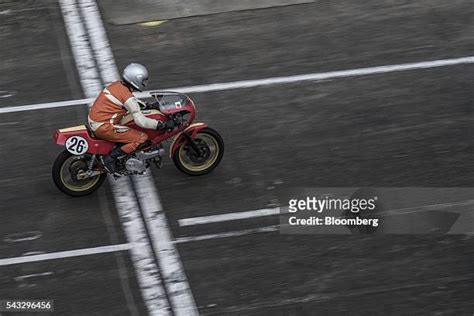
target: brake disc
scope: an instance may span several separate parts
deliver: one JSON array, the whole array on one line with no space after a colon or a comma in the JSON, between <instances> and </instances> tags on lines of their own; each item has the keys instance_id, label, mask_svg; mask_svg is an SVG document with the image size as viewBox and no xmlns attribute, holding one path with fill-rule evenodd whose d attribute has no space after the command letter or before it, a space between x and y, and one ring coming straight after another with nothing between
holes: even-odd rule
<instances>
[{"instance_id":1,"label":"brake disc","mask_svg":"<svg viewBox=\"0 0 474 316\"><path fill-rule=\"evenodd\" d=\"M190 147L189 145L186 145L185 149L188 156L190 160L194 163L201 163L205 161L209 158L210 154L210 150L207 144L205 143L201 140L195 140L197 146L200 150L202 154L198 156L194 152Z\"/></svg>"}]
</instances>

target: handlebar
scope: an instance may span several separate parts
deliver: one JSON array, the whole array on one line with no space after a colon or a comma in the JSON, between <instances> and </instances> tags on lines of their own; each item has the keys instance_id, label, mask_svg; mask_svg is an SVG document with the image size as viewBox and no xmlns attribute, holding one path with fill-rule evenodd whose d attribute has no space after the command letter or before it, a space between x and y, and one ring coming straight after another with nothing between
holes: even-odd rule
<instances>
[{"instance_id":1,"label":"handlebar","mask_svg":"<svg viewBox=\"0 0 474 316\"><path fill-rule=\"evenodd\" d=\"M144 110L151 109L149 110L154 109L159 110L159 102L157 101L153 102L145 102L141 104L144 104L144 108L141 108Z\"/></svg>"}]
</instances>

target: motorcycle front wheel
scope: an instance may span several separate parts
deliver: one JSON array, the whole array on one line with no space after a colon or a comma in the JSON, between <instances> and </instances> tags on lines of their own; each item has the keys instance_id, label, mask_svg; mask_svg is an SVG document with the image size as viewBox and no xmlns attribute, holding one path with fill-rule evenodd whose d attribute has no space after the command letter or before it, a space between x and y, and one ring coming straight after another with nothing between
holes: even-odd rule
<instances>
[{"instance_id":1,"label":"motorcycle front wheel","mask_svg":"<svg viewBox=\"0 0 474 316\"><path fill-rule=\"evenodd\" d=\"M77 178L78 173L82 171L86 171L92 155L88 154L77 156L73 155L66 150L65 150L59 154L54 163L52 173L53 180L58 189L67 194L75 197L84 196L92 193L100 187L106 178L106 174L102 173L93 177L82 179Z\"/></svg>"},{"instance_id":2,"label":"motorcycle front wheel","mask_svg":"<svg viewBox=\"0 0 474 316\"><path fill-rule=\"evenodd\" d=\"M180 146L175 152L173 156L173 161L176 167L182 172L192 176L197 176L206 174L212 171L220 162L223 156L224 150L224 143L222 138L217 131L210 128L204 128L198 132L194 141L195 145L199 148L201 154L196 154L189 144L186 143Z\"/></svg>"}]
</instances>

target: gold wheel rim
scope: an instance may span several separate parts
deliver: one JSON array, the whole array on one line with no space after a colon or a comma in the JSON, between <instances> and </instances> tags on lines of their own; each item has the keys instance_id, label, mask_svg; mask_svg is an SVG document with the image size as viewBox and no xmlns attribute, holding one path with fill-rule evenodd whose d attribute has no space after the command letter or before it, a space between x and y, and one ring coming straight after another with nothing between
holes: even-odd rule
<instances>
[{"instance_id":1,"label":"gold wheel rim","mask_svg":"<svg viewBox=\"0 0 474 316\"><path fill-rule=\"evenodd\" d=\"M219 145L217 141L212 135L204 134L199 134L197 139L204 141L209 148L210 152L210 157L203 162L205 163L194 163L187 158L188 155L184 149L184 145L179 148L178 157L181 164L184 168L193 172L200 172L205 170L209 168L214 164L217 159L219 155L220 150Z\"/></svg>"},{"instance_id":2,"label":"gold wheel rim","mask_svg":"<svg viewBox=\"0 0 474 316\"><path fill-rule=\"evenodd\" d=\"M60 169L60 178L63 185L70 190L76 192L82 192L87 190L93 187L100 179L100 175L90 178L83 180L74 180L71 175L69 171L70 166L76 161L81 159L77 156L72 156L65 160ZM73 185L79 182L84 184L80 185Z\"/></svg>"}]
</instances>

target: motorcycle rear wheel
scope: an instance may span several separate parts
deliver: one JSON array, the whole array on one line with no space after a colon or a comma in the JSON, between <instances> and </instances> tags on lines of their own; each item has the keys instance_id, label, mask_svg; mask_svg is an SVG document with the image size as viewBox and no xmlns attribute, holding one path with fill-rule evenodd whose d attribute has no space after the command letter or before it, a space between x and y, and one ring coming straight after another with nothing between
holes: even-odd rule
<instances>
[{"instance_id":1,"label":"motorcycle rear wheel","mask_svg":"<svg viewBox=\"0 0 474 316\"><path fill-rule=\"evenodd\" d=\"M54 163L52 170L52 174L53 180L58 189L71 196L78 197L90 194L97 190L102 184L106 178L106 174L104 173L97 175L97 176L81 180L77 179L75 175L80 169L84 170L87 168L87 164L91 156L87 154L82 156L77 156L73 155L66 150L65 150L59 154Z\"/></svg>"},{"instance_id":2,"label":"motorcycle rear wheel","mask_svg":"<svg viewBox=\"0 0 474 316\"><path fill-rule=\"evenodd\" d=\"M173 161L176 167L182 172L192 176L197 176L206 174L212 171L220 162L223 156L224 150L224 143L222 138L217 131L208 127L199 131L195 139L196 144L203 151L203 155L199 156L193 155L193 152L189 145L185 143L178 148L173 155Z\"/></svg>"}]
</instances>

